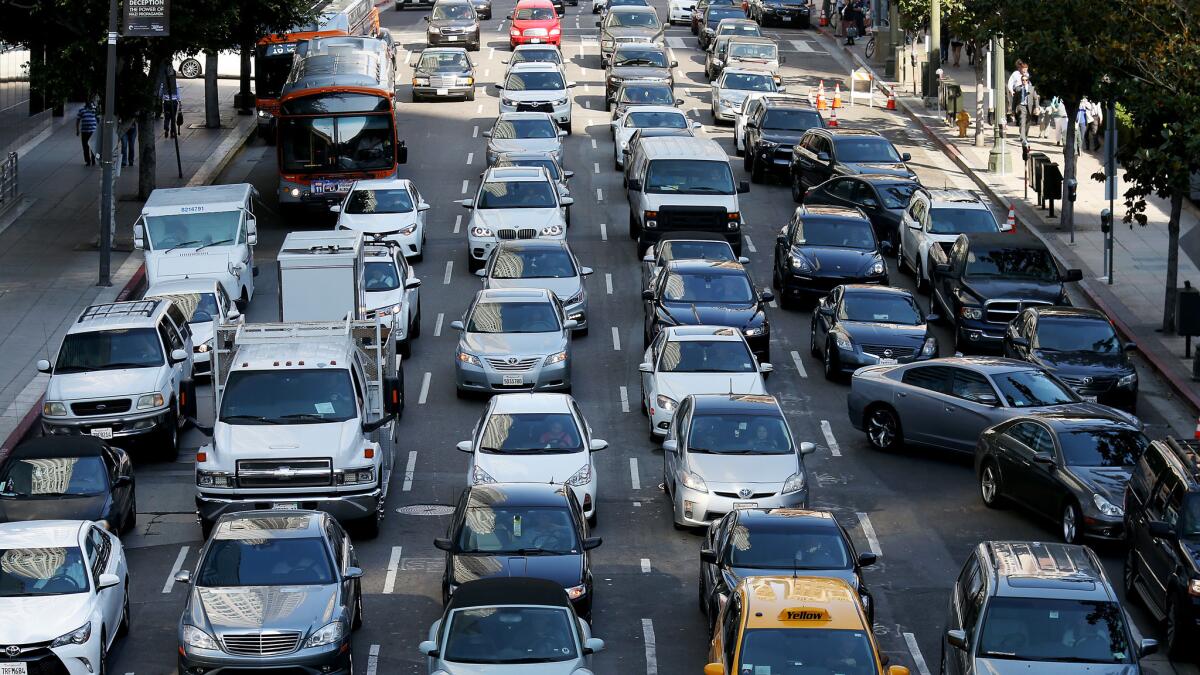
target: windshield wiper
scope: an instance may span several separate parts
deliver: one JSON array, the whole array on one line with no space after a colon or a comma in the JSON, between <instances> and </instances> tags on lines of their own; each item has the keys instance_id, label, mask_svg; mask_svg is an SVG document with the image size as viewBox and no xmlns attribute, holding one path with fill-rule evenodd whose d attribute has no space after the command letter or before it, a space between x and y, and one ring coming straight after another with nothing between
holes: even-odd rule
<instances>
[{"instance_id":1,"label":"windshield wiper","mask_svg":"<svg viewBox=\"0 0 1200 675\"><path fill-rule=\"evenodd\" d=\"M559 551L546 549L538 547L528 547L526 548L522 548L512 551L505 552L506 554L521 555L556 555L562 553Z\"/></svg>"},{"instance_id":2,"label":"windshield wiper","mask_svg":"<svg viewBox=\"0 0 1200 675\"><path fill-rule=\"evenodd\" d=\"M197 252L203 250L208 247L218 245L226 244L232 242L233 240L232 238L223 239L211 242L197 248Z\"/></svg>"},{"instance_id":3,"label":"windshield wiper","mask_svg":"<svg viewBox=\"0 0 1200 675\"><path fill-rule=\"evenodd\" d=\"M228 423L232 421L244 421L255 422L263 424L279 424L279 422L274 419L259 415L243 414L238 414L234 415L226 415L219 418L220 421Z\"/></svg>"},{"instance_id":4,"label":"windshield wiper","mask_svg":"<svg viewBox=\"0 0 1200 675\"><path fill-rule=\"evenodd\" d=\"M131 368L141 368L152 367L159 364L152 364L128 362L112 362L96 368L98 370L105 370Z\"/></svg>"},{"instance_id":5,"label":"windshield wiper","mask_svg":"<svg viewBox=\"0 0 1200 675\"><path fill-rule=\"evenodd\" d=\"M334 420L327 418L318 413L309 413L294 413L280 416L275 420L302 421L329 422L333 422Z\"/></svg>"},{"instance_id":6,"label":"windshield wiper","mask_svg":"<svg viewBox=\"0 0 1200 675\"><path fill-rule=\"evenodd\" d=\"M169 253L179 248L199 244L201 240L190 240L177 244L166 251L165 253Z\"/></svg>"}]
</instances>

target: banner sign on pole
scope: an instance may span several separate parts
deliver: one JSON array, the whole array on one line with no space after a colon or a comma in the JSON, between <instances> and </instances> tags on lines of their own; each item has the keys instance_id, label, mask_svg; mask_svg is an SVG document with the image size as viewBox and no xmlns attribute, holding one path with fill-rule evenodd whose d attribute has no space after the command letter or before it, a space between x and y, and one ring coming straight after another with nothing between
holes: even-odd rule
<instances>
[{"instance_id":1,"label":"banner sign on pole","mask_svg":"<svg viewBox=\"0 0 1200 675\"><path fill-rule=\"evenodd\" d=\"M169 34L169 0L124 0L124 13L122 25L122 35L129 37L163 37Z\"/></svg>"}]
</instances>

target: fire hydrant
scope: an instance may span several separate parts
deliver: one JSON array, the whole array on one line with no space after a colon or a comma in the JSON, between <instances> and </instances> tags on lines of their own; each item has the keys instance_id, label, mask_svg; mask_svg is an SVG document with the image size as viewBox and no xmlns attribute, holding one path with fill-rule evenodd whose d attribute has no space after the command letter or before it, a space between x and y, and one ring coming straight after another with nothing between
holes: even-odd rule
<instances>
[{"instance_id":1,"label":"fire hydrant","mask_svg":"<svg viewBox=\"0 0 1200 675\"><path fill-rule=\"evenodd\" d=\"M959 132L958 137L967 137L967 132L970 122L969 114L964 111L960 111L957 115L956 122Z\"/></svg>"}]
</instances>

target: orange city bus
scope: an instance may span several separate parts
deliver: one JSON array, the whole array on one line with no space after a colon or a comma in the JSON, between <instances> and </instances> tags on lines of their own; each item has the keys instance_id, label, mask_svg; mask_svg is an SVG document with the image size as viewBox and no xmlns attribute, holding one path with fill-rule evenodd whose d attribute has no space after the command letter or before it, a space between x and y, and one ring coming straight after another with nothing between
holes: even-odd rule
<instances>
[{"instance_id":1,"label":"orange city bus","mask_svg":"<svg viewBox=\"0 0 1200 675\"><path fill-rule=\"evenodd\" d=\"M313 38L345 35L376 37L380 35L379 12L371 0L317 0L314 5L316 17L312 23L298 27L286 33L269 35L260 39L256 45L254 65L258 130L262 137L273 140L274 117L278 114L280 93L291 69L295 52L299 43Z\"/></svg>"},{"instance_id":2,"label":"orange city bus","mask_svg":"<svg viewBox=\"0 0 1200 675\"><path fill-rule=\"evenodd\" d=\"M398 139L394 111L394 69L389 45L376 38L344 36L314 39L302 44L296 54L297 61L282 89L277 127L280 204L286 208L304 205L325 207L344 198L354 181L359 179L396 177L399 165L407 162L407 147Z\"/></svg>"}]
</instances>

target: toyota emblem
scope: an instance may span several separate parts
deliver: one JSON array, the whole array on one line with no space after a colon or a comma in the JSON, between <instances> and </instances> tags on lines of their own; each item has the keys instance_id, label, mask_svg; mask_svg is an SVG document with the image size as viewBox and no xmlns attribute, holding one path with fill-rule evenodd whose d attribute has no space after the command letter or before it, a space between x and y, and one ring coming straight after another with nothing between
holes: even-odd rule
<instances>
[{"instance_id":1,"label":"toyota emblem","mask_svg":"<svg viewBox=\"0 0 1200 675\"><path fill-rule=\"evenodd\" d=\"M14 645L10 645L5 648L5 652L7 656L12 657L18 657L21 653L21 647Z\"/></svg>"},{"instance_id":2,"label":"toyota emblem","mask_svg":"<svg viewBox=\"0 0 1200 675\"><path fill-rule=\"evenodd\" d=\"M739 490L739 496L744 499L751 497L752 493L753 492L749 489L744 488Z\"/></svg>"},{"instance_id":3,"label":"toyota emblem","mask_svg":"<svg viewBox=\"0 0 1200 675\"><path fill-rule=\"evenodd\" d=\"M517 364L519 360L515 357L508 357L507 362L508 364L513 365Z\"/></svg>"},{"instance_id":4,"label":"toyota emblem","mask_svg":"<svg viewBox=\"0 0 1200 675\"><path fill-rule=\"evenodd\" d=\"M891 358L893 355L893 351L890 349L885 349L883 352L883 356L886 358Z\"/></svg>"},{"instance_id":5,"label":"toyota emblem","mask_svg":"<svg viewBox=\"0 0 1200 675\"><path fill-rule=\"evenodd\" d=\"M1084 377L1082 381L1084 385L1089 385L1093 384L1094 380L1092 377Z\"/></svg>"}]
</instances>

